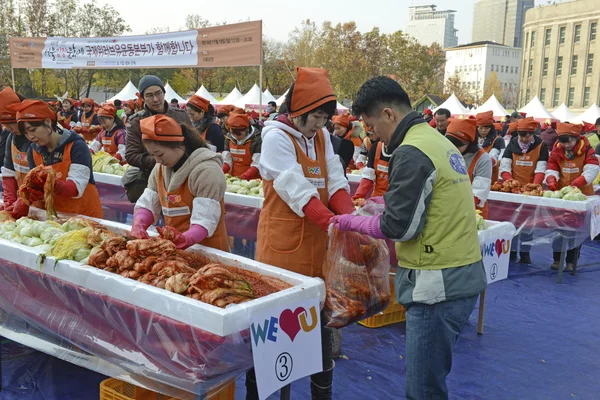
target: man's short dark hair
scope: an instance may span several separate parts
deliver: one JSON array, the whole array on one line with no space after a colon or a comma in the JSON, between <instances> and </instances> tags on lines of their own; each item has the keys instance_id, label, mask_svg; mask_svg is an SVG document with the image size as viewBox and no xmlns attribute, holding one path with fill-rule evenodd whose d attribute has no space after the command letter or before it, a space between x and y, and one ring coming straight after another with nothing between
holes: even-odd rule
<instances>
[{"instance_id":1,"label":"man's short dark hair","mask_svg":"<svg viewBox=\"0 0 600 400\"><path fill-rule=\"evenodd\" d=\"M115 108L119 109L120 108L122 104L121 100L117 99L115 99L113 105L114 103Z\"/></svg>"},{"instance_id":2,"label":"man's short dark hair","mask_svg":"<svg viewBox=\"0 0 600 400\"><path fill-rule=\"evenodd\" d=\"M277 106L276 102L274 101L270 101L269 100L268 105L276 108Z\"/></svg>"},{"instance_id":3,"label":"man's short dark hair","mask_svg":"<svg viewBox=\"0 0 600 400\"><path fill-rule=\"evenodd\" d=\"M178 105L179 101L175 98L174 98L172 99L171 99L170 103L177 103Z\"/></svg>"},{"instance_id":4,"label":"man's short dark hair","mask_svg":"<svg viewBox=\"0 0 600 400\"><path fill-rule=\"evenodd\" d=\"M380 76L371 79L364 83L359 90L355 100L352 106L352 113L357 116L364 114L370 116L375 115L384 104L389 104L406 109L412 109L410 100L407 94L398 82L386 76Z\"/></svg>"},{"instance_id":5,"label":"man's short dark hair","mask_svg":"<svg viewBox=\"0 0 600 400\"><path fill-rule=\"evenodd\" d=\"M595 122L596 127L597 126L600 125L600 118L598 118Z\"/></svg>"},{"instance_id":6,"label":"man's short dark hair","mask_svg":"<svg viewBox=\"0 0 600 400\"><path fill-rule=\"evenodd\" d=\"M449 118L451 117L451 113L448 109L442 108L438 108L440 109L437 109L434 115L436 116L439 115L443 115L447 117L445 118Z\"/></svg>"}]
</instances>

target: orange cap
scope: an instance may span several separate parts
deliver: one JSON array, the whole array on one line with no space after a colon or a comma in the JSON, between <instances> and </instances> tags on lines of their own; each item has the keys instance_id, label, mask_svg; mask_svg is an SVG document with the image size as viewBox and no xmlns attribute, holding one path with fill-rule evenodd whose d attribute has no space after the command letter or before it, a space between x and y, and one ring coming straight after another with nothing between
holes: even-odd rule
<instances>
[{"instance_id":1,"label":"orange cap","mask_svg":"<svg viewBox=\"0 0 600 400\"><path fill-rule=\"evenodd\" d=\"M493 116L493 111L489 111L485 112L479 113L476 116L477 127L482 126L489 126L493 125L494 121Z\"/></svg>"},{"instance_id":2,"label":"orange cap","mask_svg":"<svg viewBox=\"0 0 600 400\"><path fill-rule=\"evenodd\" d=\"M348 114L341 114L343 115L334 116L332 119L333 124L335 124L348 128L350 127L350 119Z\"/></svg>"},{"instance_id":3,"label":"orange cap","mask_svg":"<svg viewBox=\"0 0 600 400\"><path fill-rule=\"evenodd\" d=\"M232 105L226 104L228 105L218 105L217 108L218 112L221 113L229 113L233 110L234 106Z\"/></svg>"},{"instance_id":4,"label":"orange cap","mask_svg":"<svg viewBox=\"0 0 600 400\"><path fill-rule=\"evenodd\" d=\"M449 124L446 132L446 136L451 136L456 138L461 141L466 143L470 143L474 141L476 137L476 120L470 119L453 119Z\"/></svg>"},{"instance_id":5,"label":"orange cap","mask_svg":"<svg viewBox=\"0 0 600 400\"><path fill-rule=\"evenodd\" d=\"M95 101L93 99L89 98L85 98L81 100L81 105L86 104L91 106L94 107L95 103Z\"/></svg>"},{"instance_id":6,"label":"orange cap","mask_svg":"<svg viewBox=\"0 0 600 400\"><path fill-rule=\"evenodd\" d=\"M513 122L508 124L507 134L511 134L512 132L516 132L518 129L518 122Z\"/></svg>"},{"instance_id":7,"label":"orange cap","mask_svg":"<svg viewBox=\"0 0 600 400\"><path fill-rule=\"evenodd\" d=\"M246 115L246 113L244 109L237 107L233 106L233 108L230 113L231 114L242 114Z\"/></svg>"},{"instance_id":8,"label":"orange cap","mask_svg":"<svg viewBox=\"0 0 600 400\"><path fill-rule=\"evenodd\" d=\"M208 111L210 103L210 101L204 98L197 95L193 95L188 99L187 103L192 105L206 112Z\"/></svg>"},{"instance_id":9,"label":"orange cap","mask_svg":"<svg viewBox=\"0 0 600 400\"><path fill-rule=\"evenodd\" d=\"M558 123L557 126L557 130L558 136L573 136L577 137L581 135L582 130L582 126L578 124L562 123Z\"/></svg>"},{"instance_id":10,"label":"orange cap","mask_svg":"<svg viewBox=\"0 0 600 400\"><path fill-rule=\"evenodd\" d=\"M23 102L9 106L16 112L16 120L19 122L25 121L32 122L42 121L49 117L54 122L56 122L56 113L46 102L39 100L24 100Z\"/></svg>"},{"instance_id":11,"label":"orange cap","mask_svg":"<svg viewBox=\"0 0 600 400\"><path fill-rule=\"evenodd\" d=\"M16 122L16 110L8 107L14 105L21 103L21 101L17 95L11 87L5 87L0 93L0 123L12 123Z\"/></svg>"},{"instance_id":12,"label":"orange cap","mask_svg":"<svg viewBox=\"0 0 600 400\"><path fill-rule=\"evenodd\" d=\"M249 116L245 114L231 114L227 122L228 126L233 129L244 129L249 128L250 125Z\"/></svg>"},{"instance_id":13,"label":"orange cap","mask_svg":"<svg viewBox=\"0 0 600 400\"><path fill-rule=\"evenodd\" d=\"M142 134L142 139L169 142L183 142L184 139L180 125L173 119L163 114L160 114L140 120L140 126Z\"/></svg>"},{"instance_id":14,"label":"orange cap","mask_svg":"<svg viewBox=\"0 0 600 400\"><path fill-rule=\"evenodd\" d=\"M336 97L328 77L328 71L320 68L309 68L297 67L297 77L294 86L289 114L291 118L299 116L309 112L330 101L336 101Z\"/></svg>"},{"instance_id":15,"label":"orange cap","mask_svg":"<svg viewBox=\"0 0 600 400\"><path fill-rule=\"evenodd\" d=\"M122 105L126 105L129 109L134 110L135 108L134 101L132 100L122 101Z\"/></svg>"},{"instance_id":16,"label":"orange cap","mask_svg":"<svg viewBox=\"0 0 600 400\"><path fill-rule=\"evenodd\" d=\"M535 132L539 124L533 118L529 117L530 118L524 118L517 121L518 126L517 127L518 131L529 132Z\"/></svg>"},{"instance_id":17,"label":"orange cap","mask_svg":"<svg viewBox=\"0 0 600 400\"><path fill-rule=\"evenodd\" d=\"M104 117L115 118L116 114L116 109L114 105L110 104L103 104L98 111L98 116L100 117Z\"/></svg>"}]
</instances>

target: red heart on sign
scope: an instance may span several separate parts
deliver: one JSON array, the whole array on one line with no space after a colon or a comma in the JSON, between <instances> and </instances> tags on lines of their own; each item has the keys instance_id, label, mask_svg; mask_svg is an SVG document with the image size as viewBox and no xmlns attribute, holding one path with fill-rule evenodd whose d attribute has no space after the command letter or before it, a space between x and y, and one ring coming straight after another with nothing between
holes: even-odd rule
<instances>
[{"instance_id":1,"label":"red heart on sign","mask_svg":"<svg viewBox=\"0 0 600 400\"><path fill-rule=\"evenodd\" d=\"M176 195L169 195L168 197L168 201L173 204L175 204L177 202L178 196Z\"/></svg>"},{"instance_id":2,"label":"red heart on sign","mask_svg":"<svg viewBox=\"0 0 600 400\"><path fill-rule=\"evenodd\" d=\"M502 241L501 243L500 239L497 239L495 243L495 249L498 256L499 259L502 253Z\"/></svg>"},{"instance_id":3,"label":"red heart on sign","mask_svg":"<svg viewBox=\"0 0 600 400\"><path fill-rule=\"evenodd\" d=\"M299 319L299 314L306 312L303 307L299 307L294 311L287 309L282 312L279 318L279 325L282 330L288 335L293 342L298 333L301 329Z\"/></svg>"}]
</instances>

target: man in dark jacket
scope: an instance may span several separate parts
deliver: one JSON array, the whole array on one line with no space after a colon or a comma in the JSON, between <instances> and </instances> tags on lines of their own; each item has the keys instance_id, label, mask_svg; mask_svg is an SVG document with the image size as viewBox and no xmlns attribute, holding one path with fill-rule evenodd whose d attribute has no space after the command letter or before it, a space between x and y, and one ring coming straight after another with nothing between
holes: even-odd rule
<instances>
[{"instance_id":1,"label":"man in dark jacket","mask_svg":"<svg viewBox=\"0 0 600 400\"><path fill-rule=\"evenodd\" d=\"M543 140L546 145L548 149L548 151L552 151L557 140L558 136L556 129L556 124L557 123L553 122L552 123L546 126L545 129L541 130L540 137Z\"/></svg>"},{"instance_id":2,"label":"man in dark jacket","mask_svg":"<svg viewBox=\"0 0 600 400\"><path fill-rule=\"evenodd\" d=\"M443 135L447 134L446 133L446 130L448 126L450 117L451 117L451 114L449 110L444 108L440 108L435 112L434 117L437 131Z\"/></svg>"}]
</instances>

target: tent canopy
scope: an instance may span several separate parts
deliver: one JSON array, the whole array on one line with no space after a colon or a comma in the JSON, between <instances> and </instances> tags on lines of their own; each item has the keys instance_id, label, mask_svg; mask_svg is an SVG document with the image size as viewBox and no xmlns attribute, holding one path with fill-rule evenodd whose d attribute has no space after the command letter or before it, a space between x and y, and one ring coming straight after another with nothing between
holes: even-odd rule
<instances>
[{"instance_id":1,"label":"tent canopy","mask_svg":"<svg viewBox=\"0 0 600 400\"><path fill-rule=\"evenodd\" d=\"M569 122L573 121L576 117L576 115L571 112L568 108L564 102L553 112L552 111L552 115L561 122Z\"/></svg>"},{"instance_id":2,"label":"tent canopy","mask_svg":"<svg viewBox=\"0 0 600 400\"><path fill-rule=\"evenodd\" d=\"M210 101L210 103L214 105L218 103L218 100L212 96L208 90L202 85L195 94L205 99Z\"/></svg>"},{"instance_id":3,"label":"tent canopy","mask_svg":"<svg viewBox=\"0 0 600 400\"><path fill-rule=\"evenodd\" d=\"M277 106L281 106L284 102L289 91L289 87L288 89L285 93L276 100L276 102Z\"/></svg>"},{"instance_id":4,"label":"tent canopy","mask_svg":"<svg viewBox=\"0 0 600 400\"><path fill-rule=\"evenodd\" d=\"M532 117L539 122L546 122L546 120L556 121L557 119L548 112L537 96L535 96L527 105L522 108L518 110L519 112L526 113L527 117Z\"/></svg>"},{"instance_id":5,"label":"tent canopy","mask_svg":"<svg viewBox=\"0 0 600 400\"><path fill-rule=\"evenodd\" d=\"M138 93L138 89L135 86L130 80L127 84L121 91L111 98L107 100L107 103L111 103L110 104L114 103L114 100L136 100L137 98L136 93Z\"/></svg>"},{"instance_id":6,"label":"tent canopy","mask_svg":"<svg viewBox=\"0 0 600 400\"><path fill-rule=\"evenodd\" d=\"M172 99L177 99L180 105L188 103L187 102L187 101L177 94L174 90L170 85L168 82L165 86L165 100L170 103Z\"/></svg>"},{"instance_id":7,"label":"tent canopy","mask_svg":"<svg viewBox=\"0 0 600 400\"><path fill-rule=\"evenodd\" d=\"M600 117L600 106L599 108L595 102L594 104L587 109L584 113L577 117L572 121L569 122L576 123L580 123L585 122L591 124L595 124L596 120Z\"/></svg>"},{"instance_id":8,"label":"tent canopy","mask_svg":"<svg viewBox=\"0 0 600 400\"><path fill-rule=\"evenodd\" d=\"M469 115L470 113L462 104L453 92L453 94L439 106L433 110L434 114L439 108L444 108L449 110L452 116L460 116Z\"/></svg>"},{"instance_id":9,"label":"tent canopy","mask_svg":"<svg viewBox=\"0 0 600 400\"><path fill-rule=\"evenodd\" d=\"M474 114L490 111L492 111L495 119L499 120L505 116L510 114L500 103L497 99L493 93L492 96L473 113Z\"/></svg>"},{"instance_id":10,"label":"tent canopy","mask_svg":"<svg viewBox=\"0 0 600 400\"><path fill-rule=\"evenodd\" d=\"M234 106L245 109L258 109L261 104L261 93L260 88L255 83L251 90L241 98L233 102ZM270 100L266 100L264 96L262 96L262 106L265 107Z\"/></svg>"},{"instance_id":11,"label":"tent canopy","mask_svg":"<svg viewBox=\"0 0 600 400\"><path fill-rule=\"evenodd\" d=\"M338 112L344 112L349 110L349 108L345 106L338 102L336 102L336 108Z\"/></svg>"},{"instance_id":12,"label":"tent canopy","mask_svg":"<svg viewBox=\"0 0 600 400\"><path fill-rule=\"evenodd\" d=\"M271 101L277 102L276 101L275 97L271 94L268 88L263 92L263 101L265 101L267 103Z\"/></svg>"},{"instance_id":13,"label":"tent canopy","mask_svg":"<svg viewBox=\"0 0 600 400\"><path fill-rule=\"evenodd\" d=\"M234 87L234 88L225 98L218 102L218 104L222 104L227 105L233 104L238 100L243 97L242 93L236 88L238 87Z\"/></svg>"}]
</instances>

